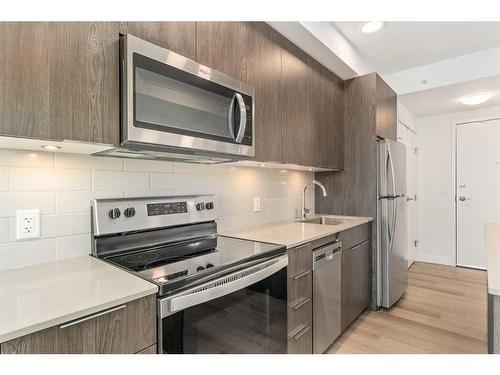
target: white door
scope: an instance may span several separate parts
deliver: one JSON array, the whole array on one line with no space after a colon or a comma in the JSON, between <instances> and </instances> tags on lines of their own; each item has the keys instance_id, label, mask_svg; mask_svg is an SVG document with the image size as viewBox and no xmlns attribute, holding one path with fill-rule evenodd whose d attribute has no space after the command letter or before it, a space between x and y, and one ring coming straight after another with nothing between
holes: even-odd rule
<instances>
[{"instance_id":1,"label":"white door","mask_svg":"<svg viewBox=\"0 0 500 375\"><path fill-rule=\"evenodd\" d=\"M489 222L500 222L500 119L466 124L457 125L456 180L457 244L457 265L484 269L486 267L484 235L484 223Z\"/></svg>"},{"instance_id":2,"label":"white door","mask_svg":"<svg viewBox=\"0 0 500 375\"><path fill-rule=\"evenodd\" d=\"M403 143L406 147L406 155L407 187L407 213L408 253L408 267L414 262L416 257L417 225L416 192L417 194L417 157L416 146L417 138L416 133L408 129L399 122L398 123L398 142Z\"/></svg>"}]
</instances>

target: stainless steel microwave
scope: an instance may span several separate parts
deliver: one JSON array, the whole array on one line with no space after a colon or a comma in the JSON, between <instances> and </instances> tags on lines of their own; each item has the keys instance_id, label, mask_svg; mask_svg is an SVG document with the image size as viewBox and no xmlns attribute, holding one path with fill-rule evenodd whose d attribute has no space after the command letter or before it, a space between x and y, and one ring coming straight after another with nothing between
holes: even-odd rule
<instances>
[{"instance_id":1,"label":"stainless steel microwave","mask_svg":"<svg viewBox=\"0 0 500 375\"><path fill-rule=\"evenodd\" d=\"M216 163L248 158L255 155L254 118L254 91L253 87L171 51L128 34L120 38L121 114L121 148L106 152L107 155L140 157L198 162Z\"/></svg>"}]
</instances>

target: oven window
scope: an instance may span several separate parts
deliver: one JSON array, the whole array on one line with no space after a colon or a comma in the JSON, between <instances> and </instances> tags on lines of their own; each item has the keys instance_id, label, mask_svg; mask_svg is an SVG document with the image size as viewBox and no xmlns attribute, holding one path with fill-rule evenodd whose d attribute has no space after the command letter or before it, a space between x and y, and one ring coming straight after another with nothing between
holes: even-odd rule
<instances>
[{"instance_id":1,"label":"oven window","mask_svg":"<svg viewBox=\"0 0 500 375\"><path fill-rule=\"evenodd\" d=\"M278 354L287 352L287 306L286 267L271 276L246 288L219 298L187 309L162 319L162 333L163 353L180 353L193 354L197 353L214 354L230 353L235 354Z\"/></svg>"}]
</instances>

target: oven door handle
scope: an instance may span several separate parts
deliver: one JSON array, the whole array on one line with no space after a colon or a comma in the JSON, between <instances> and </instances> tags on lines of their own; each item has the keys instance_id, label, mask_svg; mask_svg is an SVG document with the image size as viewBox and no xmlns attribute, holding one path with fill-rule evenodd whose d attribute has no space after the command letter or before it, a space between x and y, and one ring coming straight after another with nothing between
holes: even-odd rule
<instances>
[{"instance_id":1,"label":"oven door handle","mask_svg":"<svg viewBox=\"0 0 500 375\"><path fill-rule=\"evenodd\" d=\"M176 296L170 297L160 301L161 318L185 309L229 294L242 289L266 278L288 266L288 256L285 255L243 270L222 277L192 288L183 292Z\"/></svg>"}]
</instances>

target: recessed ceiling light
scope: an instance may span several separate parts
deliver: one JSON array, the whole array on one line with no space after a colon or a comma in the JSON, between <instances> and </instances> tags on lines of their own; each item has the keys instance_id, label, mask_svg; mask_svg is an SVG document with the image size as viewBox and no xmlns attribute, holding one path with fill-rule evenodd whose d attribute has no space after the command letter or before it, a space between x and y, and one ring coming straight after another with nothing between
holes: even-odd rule
<instances>
[{"instance_id":1,"label":"recessed ceiling light","mask_svg":"<svg viewBox=\"0 0 500 375\"><path fill-rule=\"evenodd\" d=\"M46 150L58 150L62 148L60 146L50 145L44 145L40 146L40 147Z\"/></svg>"},{"instance_id":2,"label":"recessed ceiling light","mask_svg":"<svg viewBox=\"0 0 500 375\"><path fill-rule=\"evenodd\" d=\"M373 33L383 28L384 24L383 22L379 21L371 21L362 25L361 30L364 33Z\"/></svg>"},{"instance_id":3,"label":"recessed ceiling light","mask_svg":"<svg viewBox=\"0 0 500 375\"><path fill-rule=\"evenodd\" d=\"M491 98L494 94L492 93L475 93L477 94L472 94L461 98L460 100L462 104L469 105L477 105L485 102Z\"/></svg>"}]
</instances>

